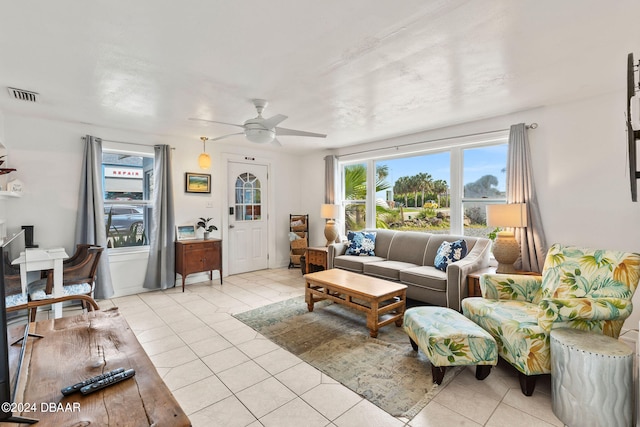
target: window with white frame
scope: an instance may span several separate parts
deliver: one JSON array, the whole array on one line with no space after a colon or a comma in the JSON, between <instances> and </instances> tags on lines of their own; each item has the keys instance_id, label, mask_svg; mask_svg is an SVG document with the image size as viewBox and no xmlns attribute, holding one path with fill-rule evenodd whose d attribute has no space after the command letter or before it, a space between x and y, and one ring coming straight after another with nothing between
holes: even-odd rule
<instances>
[{"instance_id":1,"label":"window with white frame","mask_svg":"<svg viewBox=\"0 0 640 427\"><path fill-rule=\"evenodd\" d=\"M487 237L491 231L486 224L486 205L493 203L506 203L506 172L507 150L508 146L505 144L463 149L463 187L462 204L464 216L463 224L464 234L479 237Z\"/></svg>"},{"instance_id":2,"label":"window with white frame","mask_svg":"<svg viewBox=\"0 0 640 427\"><path fill-rule=\"evenodd\" d=\"M342 169L343 197L343 202L345 223L347 230L354 231L364 229L366 225L366 217L367 211L366 207L367 193L367 163L346 164Z\"/></svg>"},{"instance_id":3,"label":"window with white frame","mask_svg":"<svg viewBox=\"0 0 640 427\"><path fill-rule=\"evenodd\" d=\"M104 198L105 228L107 232L107 247L112 248L142 246L148 245L149 227L152 208L154 158L152 154L133 153L128 151L108 150L104 149L102 157L102 169Z\"/></svg>"},{"instance_id":4,"label":"window with white frame","mask_svg":"<svg viewBox=\"0 0 640 427\"><path fill-rule=\"evenodd\" d=\"M499 135L491 138L475 139L464 138L459 141L447 141L447 145L417 150L413 146L411 153L388 156L373 151L371 158L352 161L340 159L340 169L342 173L342 202L345 218L345 232L367 228L387 228L445 234L460 234L486 237L491 230L487 229L485 208L488 203L506 203L506 179L507 135Z\"/></svg>"}]
</instances>

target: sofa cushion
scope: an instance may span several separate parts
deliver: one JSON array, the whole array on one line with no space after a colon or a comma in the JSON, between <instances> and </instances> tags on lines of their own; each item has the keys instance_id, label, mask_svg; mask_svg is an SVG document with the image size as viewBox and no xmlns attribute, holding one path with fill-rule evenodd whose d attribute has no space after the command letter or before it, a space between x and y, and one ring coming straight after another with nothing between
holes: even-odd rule
<instances>
[{"instance_id":1,"label":"sofa cushion","mask_svg":"<svg viewBox=\"0 0 640 427\"><path fill-rule=\"evenodd\" d=\"M447 274L431 266L418 266L420 267L415 267L404 269L400 271L400 281L404 283L416 286L439 291L446 292L447 280Z\"/></svg>"},{"instance_id":2,"label":"sofa cushion","mask_svg":"<svg viewBox=\"0 0 640 427\"><path fill-rule=\"evenodd\" d=\"M549 337L538 323L538 318L541 310L539 305L521 301L490 300L479 297L471 297L462 300L463 314L471 320L493 335L498 344L499 355L523 373L527 375L547 374L551 370L549 345ZM589 322L584 322L586 327Z\"/></svg>"},{"instance_id":3,"label":"sofa cushion","mask_svg":"<svg viewBox=\"0 0 640 427\"><path fill-rule=\"evenodd\" d=\"M376 262L385 261L386 259L382 257L372 256L343 255L341 255L334 258L333 265L334 268L338 268L358 273L363 273L363 269L364 265L372 262Z\"/></svg>"},{"instance_id":4,"label":"sofa cushion","mask_svg":"<svg viewBox=\"0 0 640 427\"><path fill-rule=\"evenodd\" d=\"M368 263L364 264L364 274L374 276L388 280L399 281L400 279L399 273L402 270L413 267L417 267L416 264L398 261L383 261L379 262Z\"/></svg>"},{"instance_id":5,"label":"sofa cushion","mask_svg":"<svg viewBox=\"0 0 640 427\"><path fill-rule=\"evenodd\" d=\"M374 229L370 230L362 230L369 232L376 232L375 252L376 256L382 257L388 260L389 249L392 241L394 237L398 232L398 231L386 229Z\"/></svg>"},{"instance_id":6,"label":"sofa cushion","mask_svg":"<svg viewBox=\"0 0 640 427\"><path fill-rule=\"evenodd\" d=\"M448 264L463 259L467 254L467 245L465 240L460 239L452 242L444 241L440 246L434 259L434 267L442 271L446 271Z\"/></svg>"},{"instance_id":7,"label":"sofa cushion","mask_svg":"<svg viewBox=\"0 0 640 427\"><path fill-rule=\"evenodd\" d=\"M389 249L389 253L387 259L391 261L400 261L414 264L418 266L423 264L424 253L431 236L430 234L419 232L405 231L403 232L397 232L394 236Z\"/></svg>"},{"instance_id":8,"label":"sofa cushion","mask_svg":"<svg viewBox=\"0 0 640 427\"><path fill-rule=\"evenodd\" d=\"M375 256L375 248L376 232L355 232L349 231L347 236L349 243L349 245L344 255L372 256Z\"/></svg>"},{"instance_id":9,"label":"sofa cushion","mask_svg":"<svg viewBox=\"0 0 640 427\"><path fill-rule=\"evenodd\" d=\"M426 265L433 266L434 264L435 257L441 244L446 241L450 242L464 239L467 243L467 247L468 251L471 251L475 244L478 238L468 236L448 235L441 235L433 234L429 240L427 247L424 254L424 259L422 265Z\"/></svg>"}]
</instances>

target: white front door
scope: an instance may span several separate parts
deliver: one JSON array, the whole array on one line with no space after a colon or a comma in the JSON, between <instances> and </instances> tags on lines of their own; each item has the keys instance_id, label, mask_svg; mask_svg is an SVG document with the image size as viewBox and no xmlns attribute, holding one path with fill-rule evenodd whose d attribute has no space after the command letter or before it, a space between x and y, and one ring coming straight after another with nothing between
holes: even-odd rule
<instances>
[{"instance_id":1,"label":"white front door","mask_svg":"<svg viewBox=\"0 0 640 427\"><path fill-rule=\"evenodd\" d=\"M228 190L229 198L228 202L229 246L229 274L235 274L268 268L268 223L267 218L268 186L267 181L268 177L266 165L229 161L228 166Z\"/></svg>"}]
</instances>

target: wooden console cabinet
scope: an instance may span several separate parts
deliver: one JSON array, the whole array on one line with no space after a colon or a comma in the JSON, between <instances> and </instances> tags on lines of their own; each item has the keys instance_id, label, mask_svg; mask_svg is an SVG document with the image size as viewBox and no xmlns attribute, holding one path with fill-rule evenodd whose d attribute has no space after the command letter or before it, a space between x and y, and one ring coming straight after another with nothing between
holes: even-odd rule
<instances>
[{"instance_id":1,"label":"wooden console cabinet","mask_svg":"<svg viewBox=\"0 0 640 427\"><path fill-rule=\"evenodd\" d=\"M185 280L189 274L208 271L210 279L212 279L212 271L217 269L220 273L220 282L222 285L222 249L221 244L223 242L219 239L176 241L176 248L175 271L182 276L182 290L184 293Z\"/></svg>"}]
</instances>

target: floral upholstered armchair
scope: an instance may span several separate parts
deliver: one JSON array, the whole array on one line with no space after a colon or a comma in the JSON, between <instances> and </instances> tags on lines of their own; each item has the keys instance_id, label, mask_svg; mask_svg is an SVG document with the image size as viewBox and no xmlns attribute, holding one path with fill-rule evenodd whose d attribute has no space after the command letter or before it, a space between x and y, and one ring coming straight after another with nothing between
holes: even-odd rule
<instances>
[{"instance_id":1,"label":"floral upholstered armchair","mask_svg":"<svg viewBox=\"0 0 640 427\"><path fill-rule=\"evenodd\" d=\"M499 355L519 371L522 392L529 397L533 393L537 375L551 372L549 333L554 328L576 328L607 335L615 338L619 336L624 321L632 312L632 298L640 278L640 254L615 251L589 249L555 244L549 249L541 277L520 275L498 274L481 276L482 297L466 298L461 302L464 315L488 331L497 340Z\"/></svg>"}]
</instances>

